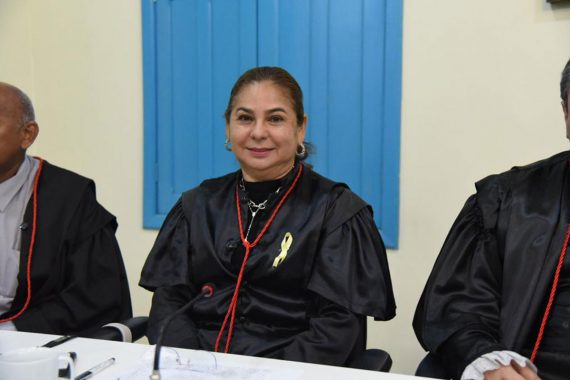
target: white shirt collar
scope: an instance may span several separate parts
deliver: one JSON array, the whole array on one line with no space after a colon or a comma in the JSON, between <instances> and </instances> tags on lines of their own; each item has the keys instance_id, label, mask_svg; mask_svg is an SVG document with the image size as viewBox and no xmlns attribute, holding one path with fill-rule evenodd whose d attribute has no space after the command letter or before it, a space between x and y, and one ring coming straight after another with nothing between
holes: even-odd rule
<instances>
[{"instance_id":1,"label":"white shirt collar","mask_svg":"<svg viewBox=\"0 0 570 380\"><path fill-rule=\"evenodd\" d=\"M26 155L15 176L12 177L0 183L0 212L4 212L7 207L15 196L25 183L33 166L31 161L33 158Z\"/></svg>"}]
</instances>

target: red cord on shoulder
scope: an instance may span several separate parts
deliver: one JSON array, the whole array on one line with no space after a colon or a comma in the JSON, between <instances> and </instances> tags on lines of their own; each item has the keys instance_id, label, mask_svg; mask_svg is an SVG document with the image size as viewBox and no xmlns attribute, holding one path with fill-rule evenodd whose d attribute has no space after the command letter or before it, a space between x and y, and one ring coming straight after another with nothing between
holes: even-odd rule
<instances>
[{"instance_id":1,"label":"red cord on shoulder","mask_svg":"<svg viewBox=\"0 0 570 380\"><path fill-rule=\"evenodd\" d=\"M292 184L277 205L271 216L253 243L250 243L245 239L242 221L238 187L236 186L235 196L238 221L241 242L246 249L232 298L216 340L215 344L214 351L218 352L219 345L229 318L230 320L224 353L229 351L230 344L233 333L239 290L243 277L243 275L248 258L251 251L259 242L275 218L279 210L289 195L295 187L300 177L303 170L303 165L300 164L298 172Z\"/></svg>"},{"instance_id":2,"label":"red cord on shoulder","mask_svg":"<svg viewBox=\"0 0 570 380\"><path fill-rule=\"evenodd\" d=\"M548 301L542 320L539 331L531 356L530 361L534 363L535 359L541 343L546 325L550 314L551 309L556 293L560 275L561 270L570 238L570 223L569 223L562 249L559 258L558 264L556 268L552 285Z\"/></svg>"},{"instance_id":3,"label":"red cord on shoulder","mask_svg":"<svg viewBox=\"0 0 570 380\"><path fill-rule=\"evenodd\" d=\"M28 307L30 303L32 294L31 273L31 266L33 253L35 242L37 227L37 198L39 179L43 168L44 160L39 157L34 157L39 160L39 165L35 175L33 189L33 217L32 230L28 254L26 272L27 295L25 303L17 313L5 319L0 319L0 323L11 321L22 315Z\"/></svg>"}]
</instances>

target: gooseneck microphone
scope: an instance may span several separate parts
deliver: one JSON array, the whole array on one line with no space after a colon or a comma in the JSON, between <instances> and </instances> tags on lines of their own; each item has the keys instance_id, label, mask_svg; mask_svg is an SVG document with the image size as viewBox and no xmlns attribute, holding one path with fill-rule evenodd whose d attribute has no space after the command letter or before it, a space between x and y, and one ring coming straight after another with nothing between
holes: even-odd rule
<instances>
[{"instance_id":1,"label":"gooseneck microphone","mask_svg":"<svg viewBox=\"0 0 570 380\"><path fill-rule=\"evenodd\" d=\"M214 293L215 289L213 284L207 283L202 286L200 293L193 298L185 305L169 316L165 320L162 325L160 329L155 348L154 363L153 370L149 380L160 380L160 369L159 365L160 357L160 352L162 347L162 343L164 338L164 334L172 320L184 312L188 310L199 300L203 298L210 298Z\"/></svg>"}]
</instances>

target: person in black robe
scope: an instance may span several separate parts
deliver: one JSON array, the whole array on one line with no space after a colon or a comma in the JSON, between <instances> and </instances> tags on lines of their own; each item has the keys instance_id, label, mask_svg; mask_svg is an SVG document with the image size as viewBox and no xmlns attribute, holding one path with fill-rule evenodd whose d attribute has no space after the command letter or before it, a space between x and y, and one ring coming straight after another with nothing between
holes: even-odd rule
<instances>
[{"instance_id":1,"label":"person in black robe","mask_svg":"<svg viewBox=\"0 0 570 380\"><path fill-rule=\"evenodd\" d=\"M85 335L107 323L120 321L133 316L126 273L115 234L117 223L115 218L96 201L94 181L50 164L39 158L34 159L39 162L32 195L26 206L24 216L19 228L21 232L19 264L17 279L18 283L11 307L0 316L0 323L12 322L18 331L58 334L74 334ZM2 138L0 145L0 182L15 174L24 159L26 150L34 141L39 130L33 116L33 107L28 97L18 89L8 84L0 83L0 134Z\"/></svg>"},{"instance_id":2,"label":"person in black robe","mask_svg":"<svg viewBox=\"0 0 570 380\"><path fill-rule=\"evenodd\" d=\"M566 255L570 226L570 152L564 152L525 167L516 167L502 174L489 176L476 184L477 193L468 199L447 237L418 304L413 324L417 336L423 347L431 352L435 360L440 362L453 379L536 379L535 369L541 379L568 379L570 371L570 259ZM570 137L570 122L568 97L570 86L570 60L562 73L561 88L562 104L568 137ZM535 363L530 365L528 357Z\"/></svg>"},{"instance_id":3,"label":"person in black robe","mask_svg":"<svg viewBox=\"0 0 570 380\"><path fill-rule=\"evenodd\" d=\"M147 334L151 343L155 343L164 319L196 297L204 284L213 284L215 291L211 297L198 300L190 310L174 320L165 333L164 345L343 366L366 348L366 315L385 321L395 316L395 306L385 249L372 217L372 209L343 184L333 182L319 175L301 161L308 155L304 137L307 119L303 109L301 90L296 81L282 68L261 67L246 71L234 85L226 112L227 147L235 154L241 169L222 177L204 181L200 186L184 193L166 218L142 271L140 285L154 293Z\"/></svg>"}]
</instances>

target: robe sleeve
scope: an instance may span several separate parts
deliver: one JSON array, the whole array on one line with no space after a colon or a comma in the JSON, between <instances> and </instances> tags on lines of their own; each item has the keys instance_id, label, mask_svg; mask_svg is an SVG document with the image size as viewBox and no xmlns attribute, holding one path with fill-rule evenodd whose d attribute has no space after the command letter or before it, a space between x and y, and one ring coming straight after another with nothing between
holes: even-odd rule
<instances>
[{"instance_id":1,"label":"robe sleeve","mask_svg":"<svg viewBox=\"0 0 570 380\"><path fill-rule=\"evenodd\" d=\"M141 286L148 290L153 291L160 287L165 287L181 285L190 285L189 278L189 255L188 250L190 246L189 237L189 226L183 210L181 200L179 200L168 214L160 230L155 242L143 267L139 284Z\"/></svg>"},{"instance_id":2,"label":"robe sleeve","mask_svg":"<svg viewBox=\"0 0 570 380\"><path fill-rule=\"evenodd\" d=\"M93 186L88 186L84 193L72 221L78 228L73 230L73 236L67 236L61 251L62 274L56 277L62 284L55 293L43 298L42 302L32 304L21 316L14 320L17 330L58 334L69 333L82 334L108 323L122 320L132 316L131 304L127 281L120 250L115 235L116 221L96 200Z\"/></svg>"},{"instance_id":3,"label":"robe sleeve","mask_svg":"<svg viewBox=\"0 0 570 380\"><path fill-rule=\"evenodd\" d=\"M140 286L154 292L149 318L147 334L150 343L156 343L163 321L170 315L182 307L198 293L190 283L189 255L188 250L190 246L189 237L189 228L180 199L172 209L166 218L142 270ZM173 347L199 348L195 324L187 314L183 314L172 320L164 339L163 344Z\"/></svg>"},{"instance_id":4,"label":"robe sleeve","mask_svg":"<svg viewBox=\"0 0 570 380\"><path fill-rule=\"evenodd\" d=\"M273 358L340 366L345 365L356 344L365 328L366 319L353 313L345 308L314 294L314 299L316 314L309 319L309 328L304 332L296 336L294 340L286 346L273 353L269 357Z\"/></svg>"},{"instance_id":5,"label":"robe sleeve","mask_svg":"<svg viewBox=\"0 0 570 380\"><path fill-rule=\"evenodd\" d=\"M156 344L161 328L165 319L185 305L193 297L189 287L183 285L158 287L154 292L147 330L147 336L151 344ZM168 327L167 334L164 335L163 344L172 347L178 347L196 349L200 349L195 324L187 313L183 313L172 320Z\"/></svg>"},{"instance_id":6,"label":"robe sleeve","mask_svg":"<svg viewBox=\"0 0 570 380\"><path fill-rule=\"evenodd\" d=\"M500 343L499 323L502 262L495 233L495 227L488 217L484 223L478 195L469 198L452 227L435 264L418 305L414 319L414 329L419 340L423 347L441 357L447 368L455 377L459 378L464 368L477 357L489 352L507 349ZM493 215L495 210L490 206L487 215Z\"/></svg>"},{"instance_id":7,"label":"robe sleeve","mask_svg":"<svg viewBox=\"0 0 570 380\"><path fill-rule=\"evenodd\" d=\"M395 316L395 303L388 264L384 245L373 219L371 209L349 191L344 191L336 201L327 217L327 221L322 240L315 261L312 274L309 282L308 289L356 314L372 316L379 320L389 320ZM359 209L354 214L349 211L355 208ZM353 215L346 220L346 215Z\"/></svg>"}]
</instances>

